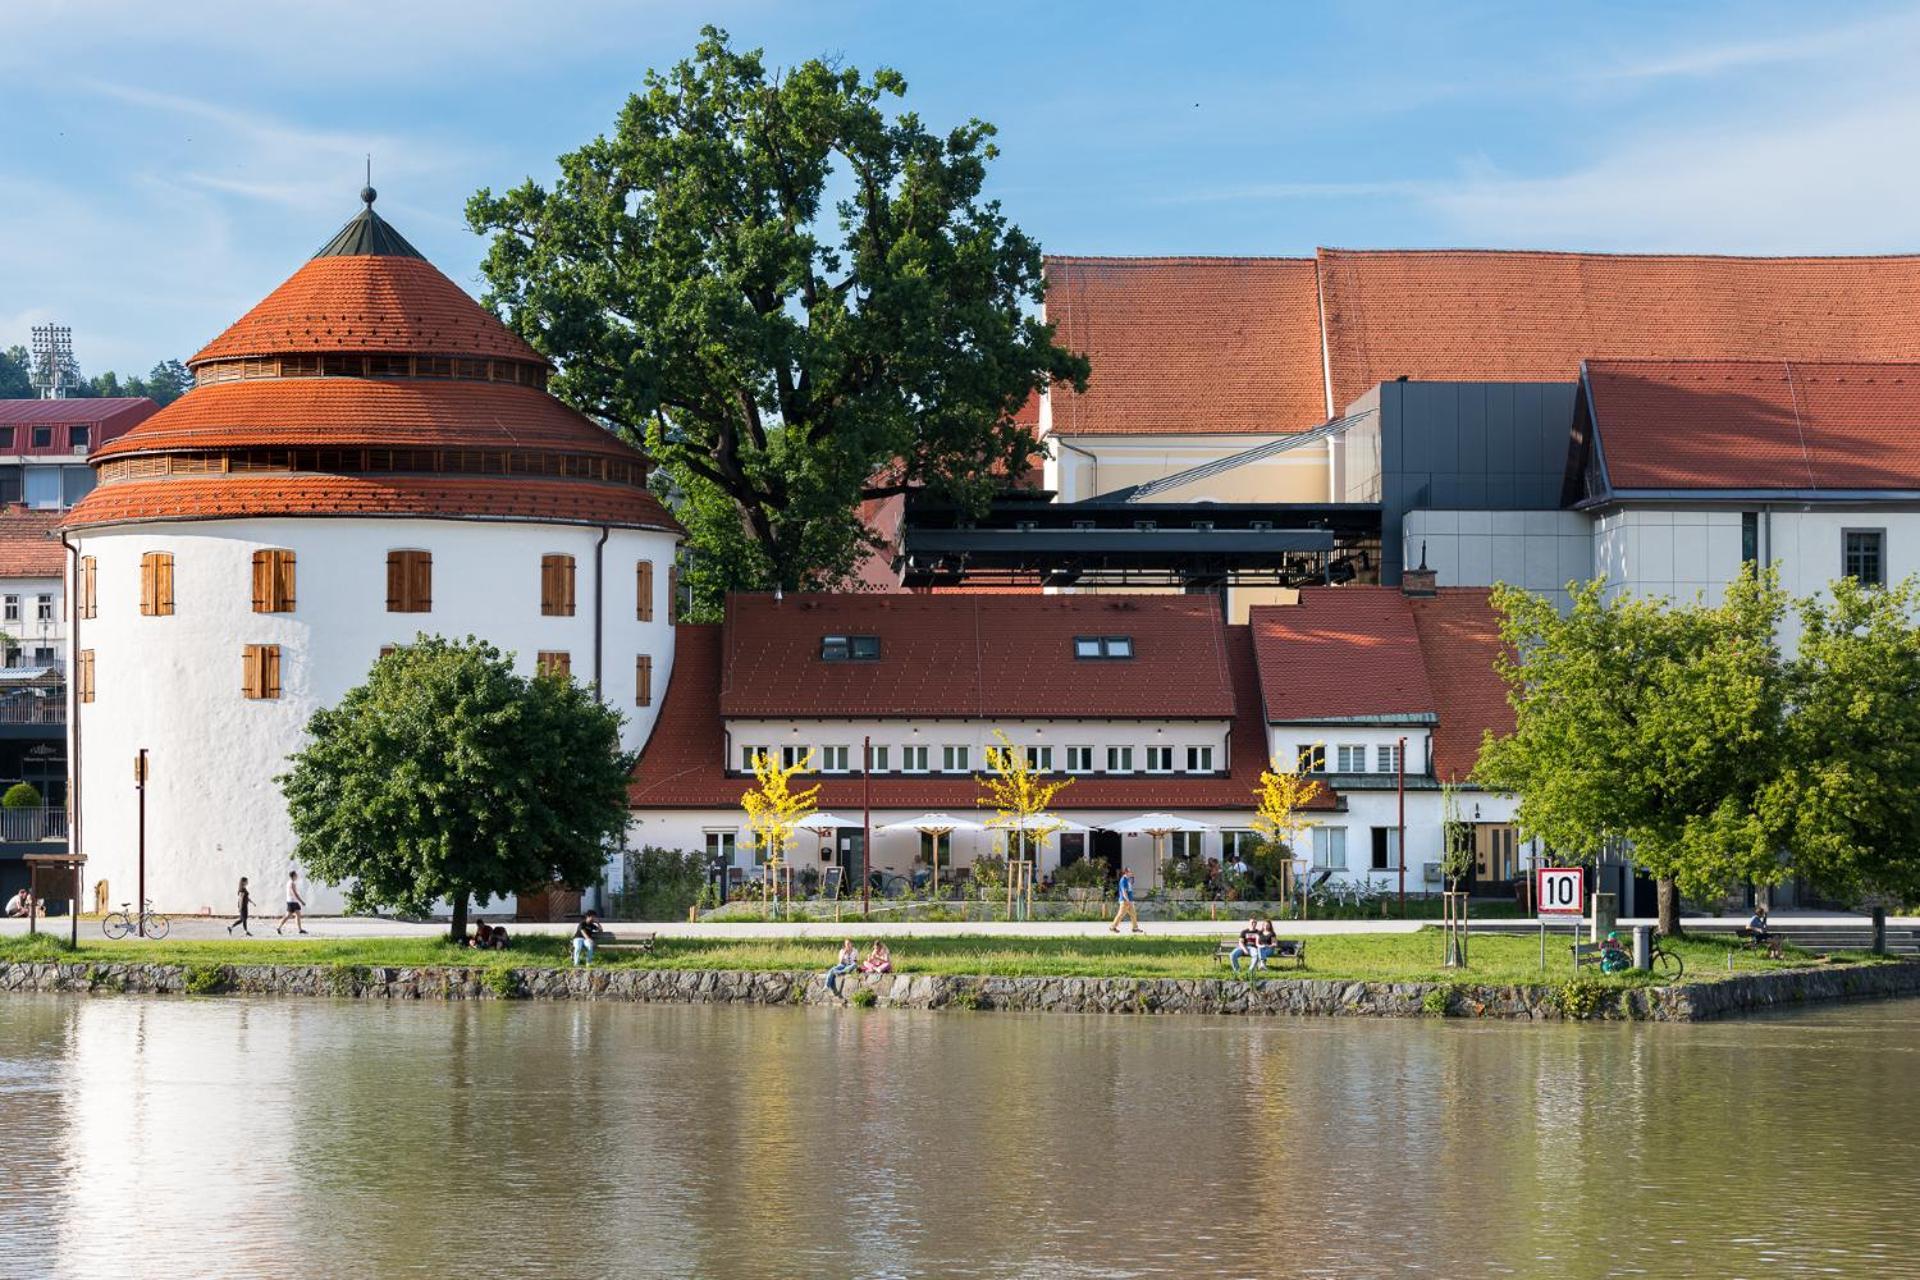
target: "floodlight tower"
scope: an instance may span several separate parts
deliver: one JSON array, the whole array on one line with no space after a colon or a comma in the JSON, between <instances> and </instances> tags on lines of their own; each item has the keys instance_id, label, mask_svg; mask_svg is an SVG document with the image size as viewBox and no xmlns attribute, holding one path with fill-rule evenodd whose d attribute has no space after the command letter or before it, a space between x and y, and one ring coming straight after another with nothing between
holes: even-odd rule
<instances>
[{"instance_id":1,"label":"floodlight tower","mask_svg":"<svg viewBox=\"0 0 1920 1280\"><path fill-rule=\"evenodd\" d=\"M50 324L33 326L31 330L31 358L30 383L44 399L60 399L66 397L68 389L79 382L79 370L72 350L71 327Z\"/></svg>"}]
</instances>

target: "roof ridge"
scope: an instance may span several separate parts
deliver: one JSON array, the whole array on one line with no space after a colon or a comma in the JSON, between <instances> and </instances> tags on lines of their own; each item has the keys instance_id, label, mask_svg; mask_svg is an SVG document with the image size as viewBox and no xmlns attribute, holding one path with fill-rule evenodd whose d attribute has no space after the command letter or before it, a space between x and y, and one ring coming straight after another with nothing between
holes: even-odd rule
<instances>
[{"instance_id":1,"label":"roof ridge","mask_svg":"<svg viewBox=\"0 0 1920 1280\"><path fill-rule=\"evenodd\" d=\"M1706 260L1736 262L1858 262L1889 261L1920 262L1920 251L1872 254L1743 254L1700 251L1648 252L1604 250L1475 247L1471 246L1387 248L1353 248L1338 246L1319 246L1315 257L1331 254L1363 256L1432 256L1455 255L1519 257L1596 258L1638 261L1691 261Z\"/></svg>"}]
</instances>

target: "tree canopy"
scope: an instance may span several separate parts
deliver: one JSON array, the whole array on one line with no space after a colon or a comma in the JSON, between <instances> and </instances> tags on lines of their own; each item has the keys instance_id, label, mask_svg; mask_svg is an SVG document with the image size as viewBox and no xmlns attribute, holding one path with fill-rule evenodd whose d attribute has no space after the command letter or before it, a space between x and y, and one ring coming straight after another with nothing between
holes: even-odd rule
<instances>
[{"instance_id":1,"label":"tree canopy","mask_svg":"<svg viewBox=\"0 0 1920 1280\"><path fill-rule=\"evenodd\" d=\"M192 387L192 375L179 360L165 360L155 365L145 378L134 375L123 380L111 371L75 383L66 390L70 398L146 396L164 407ZM15 345L0 351L0 399L31 398L38 394L31 385L31 355L27 348Z\"/></svg>"},{"instance_id":2,"label":"tree canopy","mask_svg":"<svg viewBox=\"0 0 1920 1280\"><path fill-rule=\"evenodd\" d=\"M1722 604L1676 603L1625 596L1609 599L1602 581L1579 586L1565 615L1547 598L1507 586L1495 589L1508 655L1501 662L1517 717L1513 734L1485 742L1475 777L1484 785L1518 794L1520 831L1564 855L1595 858L1611 839L1631 842L1634 859L1661 880L1660 909L1663 932L1678 929L1676 888L1705 899L1742 880L1771 885L1786 875L1775 831L1760 811L1759 795L1775 774L1782 748L1787 686L1775 639L1785 602L1773 576L1748 570L1727 588Z\"/></svg>"},{"instance_id":3,"label":"tree canopy","mask_svg":"<svg viewBox=\"0 0 1920 1280\"><path fill-rule=\"evenodd\" d=\"M885 102L905 97L906 80L887 68L868 76L818 59L770 73L758 52L736 52L724 32L706 27L691 59L646 78L607 134L562 157L551 188L529 181L499 196L482 189L467 206L470 225L494 237L483 266L492 305L560 368L552 389L570 403L641 440L672 481L668 497L690 532L694 554L685 577L698 615L714 616L727 589L822 588L846 582L872 544L858 506L918 487L978 509L1007 472L1024 468L1035 441L1013 415L1029 395L1058 380L1084 386L1087 362L1059 348L1033 310L1042 295L1040 248L982 196L995 130L978 119L937 134L911 112L888 116Z\"/></svg>"},{"instance_id":4,"label":"tree canopy","mask_svg":"<svg viewBox=\"0 0 1920 1280\"><path fill-rule=\"evenodd\" d=\"M464 643L424 636L378 660L364 683L349 691L337 706L316 712L307 725L309 741L280 778L297 839L296 857L318 878L346 884L349 909L393 908L419 916L443 898L453 907L452 937L464 936L468 903L563 882L581 886L597 879L624 832L629 759L620 748L621 716L565 676L521 677L497 648L469 637Z\"/></svg>"},{"instance_id":5,"label":"tree canopy","mask_svg":"<svg viewBox=\"0 0 1920 1280\"><path fill-rule=\"evenodd\" d=\"M1826 892L1850 901L1878 894L1904 902L1920 901L1920 727L1920 630L1914 622L1920 591L1912 580L1891 588L1864 587L1848 578L1833 585L1829 597L1800 602L1801 636L1786 670L1790 707L1779 771L1761 793L1762 816L1793 852L1795 870L1817 882Z\"/></svg>"}]
</instances>

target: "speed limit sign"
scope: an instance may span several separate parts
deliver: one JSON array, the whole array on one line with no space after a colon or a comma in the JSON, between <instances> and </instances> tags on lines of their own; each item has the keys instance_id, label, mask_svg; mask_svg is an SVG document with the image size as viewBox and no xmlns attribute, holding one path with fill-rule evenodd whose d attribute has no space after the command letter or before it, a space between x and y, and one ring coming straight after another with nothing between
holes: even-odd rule
<instances>
[{"instance_id":1,"label":"speed limit sign","mask_svg":"<svg viewBox=\"0 0 1920 1280\"><path fill-rule=\"evenodd\" d=\"M1537 902L1539 915L1562 914L1583 915L1584 891L1584 867L1539 868L1537 872Z\"/></svg>"}]
</instances>

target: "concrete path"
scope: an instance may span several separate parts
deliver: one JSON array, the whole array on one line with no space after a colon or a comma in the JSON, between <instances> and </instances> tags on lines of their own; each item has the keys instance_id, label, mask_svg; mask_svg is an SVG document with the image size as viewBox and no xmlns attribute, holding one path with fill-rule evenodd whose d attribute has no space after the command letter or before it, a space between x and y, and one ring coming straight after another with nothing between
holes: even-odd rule
<instances>
[{"instance_id":1,"label":"concrete path","mask_svg":"<svg viewBox=\"0 0 1920 1280\"><path fill-rule=\"evenodd\" d=\"M655 932L663 938L722 939L885 937L894 938L965 936L1055 938L1111 936L1105 923L1077 921L993 922L861 922L856 907L840 922L756 923L609 923L615 933ZM368 917L308 917L308 938L337 940L388 937L431 937L445 932L445 924L415 923ZM1279 921L1280 932L1287 937L1412 933L1433 921ZM1235 935L1243 922L1232 917L1214 921L1146 922L1142 937L1223 937ZM228 917L173 916L169 940L227 939ZM1867 916L1777 913L1773 918L1775 929L1821 925L1865 926ZM1685 928L1703 931L1730 930L1745 921L1725 916L1687 918ZM572 924L509 923L510 934L571 934ZM80 935L91 943L106 941L97 918L81 917ZM25 919L0 919L0 938L27 933ZM58 917L40 921L43 930L66 938L67 920ZM274 939L273 917L254 923L254 939ZM1889 918L1889 927L1920 928L1920 917ZM1655 923L1650 917L1621 920L1623 926ZM1488 921L1510 926L1528 922ZM300 938L289 930L288 941Z\"/></svg>"}]
</instances>

